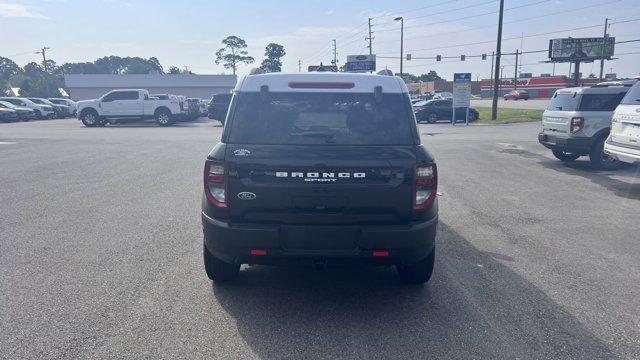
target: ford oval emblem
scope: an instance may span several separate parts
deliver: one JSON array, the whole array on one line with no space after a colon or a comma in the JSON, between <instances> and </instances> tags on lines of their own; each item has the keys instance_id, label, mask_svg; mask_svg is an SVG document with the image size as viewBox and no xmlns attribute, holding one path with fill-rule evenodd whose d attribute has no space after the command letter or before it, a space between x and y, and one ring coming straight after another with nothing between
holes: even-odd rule
<instances>
[{"instance_id":1,"label":"ford oval emblem","mask_svg":"<svg viewBox=\"0 0 640 360\"><path fill-rule=\"evenodd\" d=\"M256 194L251 192L241 192L237 194L237 197L242 200L253 200L256 198Z\"/></svg>"}]
</instances>

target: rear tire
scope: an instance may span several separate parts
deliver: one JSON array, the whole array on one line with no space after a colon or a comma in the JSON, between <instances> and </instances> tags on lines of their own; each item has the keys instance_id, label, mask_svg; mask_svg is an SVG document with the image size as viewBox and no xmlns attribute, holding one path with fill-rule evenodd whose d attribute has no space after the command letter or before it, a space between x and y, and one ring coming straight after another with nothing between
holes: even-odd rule
<instances>
[{"instance_id":1,"label":"rear tire","mask_svg":"<svg viewBox=\"0 0 640 360\"><path fill-rule=\"evenodd\" d=\"M602 137L597 140L589 154L590 160L594 167L600 170L617 170L625 164L609 155L604 153L604 144L607 137Z\"/></svg>"},{"instance_id":2,"label":"rear tire","mask_svg":"<svg viewBox=\"0 0 640 360\"><path fill-rule=\"evenodd\" d=\"M407 266L402 266L400 265L396 266L398 274L401 280L406 283L413 284L418 284L427 283L430 279L432 275L435 261L435 247L430 254L425 258L414 264Z\"/></svg>"},{"instance_id":3,"label":"rear tire","mask_svg":"<svg viewBox=\"0 0 640 360\"><path fill-rule=\"evenodd\" d=\"M558 159L564 162L571 162L575 160L581 156L582 155L578 154L567 152L560 150L552 150L553 155Z\"/></svg>"},{"instance_id":4,"label":"rear tire","mask_svg":"<svg viewBox=\"0 0 640 360\"><path fill-rule=\"evenodd\" d=\"M169 111L165 110L158 110L155 115L155 119L158 125L161 126L168 126L173 124L173 122L171 118L171 114Z\"/></svg>"},{"instance_id":5,"label":"rear tire","mask_svg":"<svg viewBox=\"0 0 640 360\"><path fill-rule=\"evenodd\" d=\"M431 124L436 123L438 119L438 117L436 113L428 113L426 117L427 122Z\"/></svg>"},{"instance_id":6,"label":"rear tire","mask_svg":"<svg viewBox=\"0 0 640 360\"><path fill-rule=\"evenodd\" d=\"M238 264L231 264L223 261L219 259L214 256L207 250L206 246L203 246L204 265L208 278L216 282L225 282L230 281L234 279L238 276L240 265Z\"/></svg>"}]
</instances>

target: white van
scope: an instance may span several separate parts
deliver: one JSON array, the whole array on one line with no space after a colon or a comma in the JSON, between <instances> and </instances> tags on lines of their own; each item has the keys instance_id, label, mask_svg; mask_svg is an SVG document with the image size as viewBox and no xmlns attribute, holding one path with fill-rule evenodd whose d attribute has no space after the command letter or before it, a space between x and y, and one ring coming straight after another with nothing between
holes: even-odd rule
<instances>
[{"instance_id":1,"label":"white van","mask_svg":"<svg viewBox=\"0 0 640 360\"><path fill-rule=\"evenodd\" d=\"M604 149L605 153L620 161L628 163L640 163L640 81L638 81L629 91L616 109L612 118L612 122L610 134L605 144Z\"/></svg>"}]
</instances>

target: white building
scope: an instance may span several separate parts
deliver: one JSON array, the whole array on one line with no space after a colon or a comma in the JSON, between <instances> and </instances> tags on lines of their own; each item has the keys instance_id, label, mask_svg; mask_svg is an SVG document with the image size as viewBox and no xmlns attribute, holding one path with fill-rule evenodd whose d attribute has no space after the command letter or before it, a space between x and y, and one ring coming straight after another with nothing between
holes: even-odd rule
<instances>
[{"instance_id":1,"label":"white building","mask_svg":"<svg viewBox=\"0 0 640 360\"><path fill-rule=\"evenodd\" d=\"M69 92L70 98L74 100L81 100L97 98L114 89L146 89L152 94L172 94L207 99L216 94L230 92L235 86L237 79L236 75L202 75L180 74L125 74L121 75L101 74L70 74L65 76L65 85Z\"/></svg>"}]
</instances>

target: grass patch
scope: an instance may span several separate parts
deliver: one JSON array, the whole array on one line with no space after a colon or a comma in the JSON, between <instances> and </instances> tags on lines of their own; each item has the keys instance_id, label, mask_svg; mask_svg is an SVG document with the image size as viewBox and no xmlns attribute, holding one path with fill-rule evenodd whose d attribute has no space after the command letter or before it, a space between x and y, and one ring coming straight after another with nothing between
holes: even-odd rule
<instances>
[{"instance_id":1,"label":"grass patch","mask_svg":"<svg viewBox=\"0 0 640 360\"><path fill-rule=\"evenodd\" d=\"M541 121L544 110L530 109L515 109L499 108L497 120L493 121L491 119L491 108L476 108L479 113L479 123L488 124L501 124L525 122Z\"/></svg>"}]
</instances>

